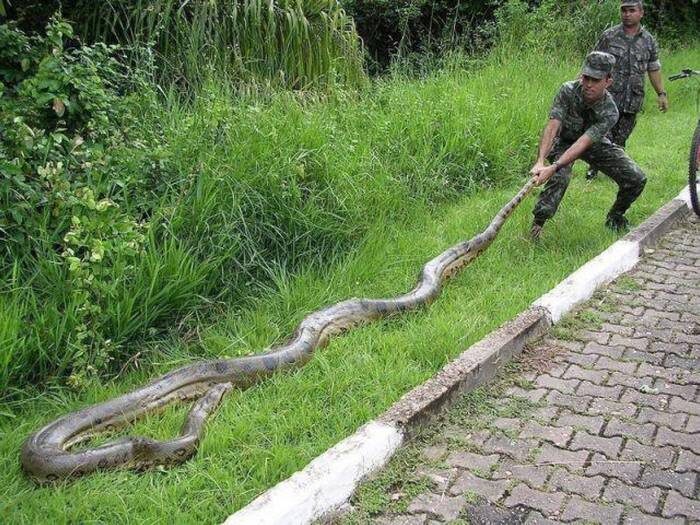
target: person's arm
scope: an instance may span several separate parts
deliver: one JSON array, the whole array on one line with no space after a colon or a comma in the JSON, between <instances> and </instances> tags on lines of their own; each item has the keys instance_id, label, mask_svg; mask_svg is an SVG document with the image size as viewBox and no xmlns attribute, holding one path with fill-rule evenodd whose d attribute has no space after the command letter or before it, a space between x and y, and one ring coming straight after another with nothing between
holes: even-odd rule
<instances>
[{"instance_id":1,"label":"person's arm","mask_svg":"<svg viewBox=\"0 0 700 525\"><path fill-rule=\"evenodd\" d=\"M554 175L558 169L574 162L594 143L589 135L585 133L573 144L550 166L544 166L536 173L532 169L536 184L538 186L547 181L550 177Z\"/></svg>"},{"instance_id":2,"label":"person's arm","mask_svg":"<svg viewBox=\"0 0 700 525\"><path fill-rule=\"evenodd\" d=\"M649 43L649 60L647 66L648 75L651 83L658 96L658 106L661 111L664 112L668 109L668 97L664 89L662 76L661 75L661 64L659 58L659 53L658 44L652 36Z\"/></svg>"},{"instance_id":3,"label":"person's arm","mask_svg":"<svg viewBox=\"0 0 700 525\"><path fill-rule=\"evenodd\" d=\"M563 120L566 114L570 98L568 94L570 88L567 84L563 84L560 88L555 97L549 113L549 120L544 129L540 140L537 160L529 173L535 178L545 167L545 161L552 149L555 141L560 132Z\"/></svg>"},{"instance_id":4,"label":"person's arm","mask_svg":"<svg viewBox=\"0 0 700 525\"><path fill-rule=\"evenodd\" d=\"M659 109L663 112L667 111L669 105L668 98L667 94L664 89L663 80L660 69L652 71L648 71L648 75L651 83L658 96L658 105Z\"/></svg>"},{"instance_id":5,"label":"person's arm","mask_svg":"<svg viewBox=\"0 0 700 525\"><path fill-rule=\"evenodd\" d=\"M537 161L531 170L530 173L534 176L538 175L541 170L545 168L545 160L552 148L561 127L561 121L555 118L551 118L548 122L543 131L539 145Z\"/></svg>"}]
</instances>

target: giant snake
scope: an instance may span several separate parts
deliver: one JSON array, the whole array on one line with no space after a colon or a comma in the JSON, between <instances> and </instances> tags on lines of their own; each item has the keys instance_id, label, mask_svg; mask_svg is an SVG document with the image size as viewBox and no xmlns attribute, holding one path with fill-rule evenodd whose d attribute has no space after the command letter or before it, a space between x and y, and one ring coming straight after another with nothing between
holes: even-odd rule
<instances>
[{"instance_id":1,"label":"giant snake","mask_svg":"<svg viewBox=\"0 0 700 525\"><path fill-rule=\"evenodd\" d=\"M243 388L282 370L300 366L311 358L315 350L326 345L331 336L366 322L400 312L414 309L431 302L440 294L442 283L488 248L509 216L536 185L531 178L522 188L497 214L486 229L469 240L456 244L425 264L414 288L406 294L386 299L349 299L312 313L303 319L288 342L271 348L268 352L244 357L198 362L175 370L132 392L66 415L50 423L26 439L21 450L21 466L32 480L43 483L84 475L99 470L123 467L142 469L155 465L176 464L184 461L195 453L207 418L217 407L226 393L234 387ZM172 402L197 399L188 414L178 437L163 442L143 437L126 437L100 446L71 451L72 447L101 433L110 432Z\"/></svg>"}]
</instances>

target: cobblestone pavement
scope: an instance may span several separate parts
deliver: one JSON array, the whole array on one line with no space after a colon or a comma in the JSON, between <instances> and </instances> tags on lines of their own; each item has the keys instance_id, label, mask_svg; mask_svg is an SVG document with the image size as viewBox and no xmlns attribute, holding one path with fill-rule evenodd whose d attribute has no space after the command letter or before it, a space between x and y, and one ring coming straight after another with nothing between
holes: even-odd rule
<instances>
[{"instance_id":1,"label":"cobblestone pavement","mask_svg":"<svg viewBox=\"0 0 700 525\"><path fill-rule=\"evenodd\" d=\"M400 452L382 474L361 488L341 522L415 525L445 523L487 524L584 522L589 523L700 523L699 477L700 464L700 227L694 218L684 220L653 250L648 250L638 267L595 295L591 301L552 330L548 337L532 345L512 368L493 383L474 392L447 413L433 429Z\"/></svg>"}]
</instances>

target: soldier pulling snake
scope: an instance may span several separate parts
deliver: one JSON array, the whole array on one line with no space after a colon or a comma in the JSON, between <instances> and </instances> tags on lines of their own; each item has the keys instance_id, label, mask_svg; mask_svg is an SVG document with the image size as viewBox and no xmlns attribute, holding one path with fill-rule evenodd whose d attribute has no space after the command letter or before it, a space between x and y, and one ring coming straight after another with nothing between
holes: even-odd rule
<instances>
[{"instance_id":1,"label":"soldier pulling snake","mask_svg":"<svg viewBox=\"0 0 700 525\"><path fill-rule=\"evenodd\" d=\"M270 349L267 353L230 359L211 360L192 364L173 371L132 392L63 416L28 437L21 450L22 467L29 477L37 483L45 483L80 476L99 470L122 468L144 469L152 466L180 463L195 454L207 418L217 407L226 393L234 387L245 388L279 371L300 366L311 358L315 350L326 345L331 336L369 321L416 308L431 302L439 295L443 282L482 253L493 241L506 220L536 185L536 180L530 179L514 197L502 208L483 232L448 249L427 263L422 269L416 286L406 294L386 299L349 299L317 311L304 318L289 341ZM143 437L127 437L92 448L70 450L76 445L104 432L110 432L170 403L196 399L186 418L179 436L171 440L159 441Z\"/></svg>"}]
</instances>

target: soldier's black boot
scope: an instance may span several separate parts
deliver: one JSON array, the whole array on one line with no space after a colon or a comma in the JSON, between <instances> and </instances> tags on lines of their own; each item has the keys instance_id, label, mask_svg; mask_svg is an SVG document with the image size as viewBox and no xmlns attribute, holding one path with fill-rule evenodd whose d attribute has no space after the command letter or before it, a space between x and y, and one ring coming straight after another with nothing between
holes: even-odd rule
<instances>
[{"instance_id":1,"label":"soldier's black boot","mask_svg":"<svg viewBox=\"0 0 700 525\"><path fill-rule=\"evenodd\" d=\"M618 233L622 233L629 230L629 221L625 218L623 214L612 212L609 213L605 222L606 227Z\"/></svg>"}]
</instances>

